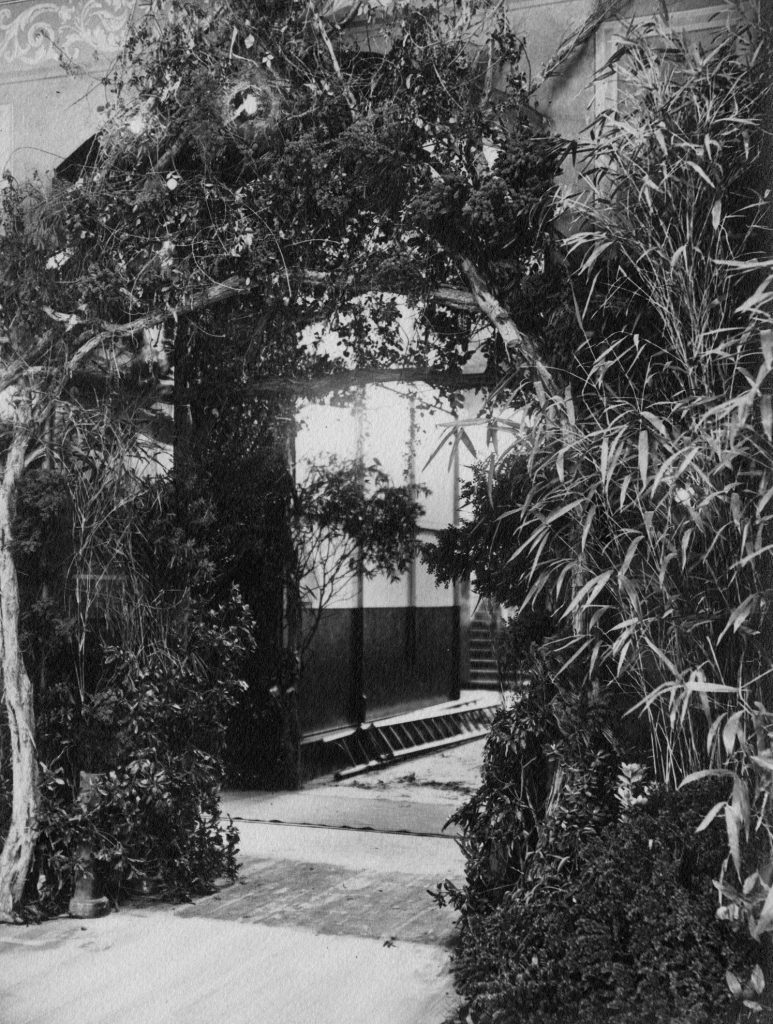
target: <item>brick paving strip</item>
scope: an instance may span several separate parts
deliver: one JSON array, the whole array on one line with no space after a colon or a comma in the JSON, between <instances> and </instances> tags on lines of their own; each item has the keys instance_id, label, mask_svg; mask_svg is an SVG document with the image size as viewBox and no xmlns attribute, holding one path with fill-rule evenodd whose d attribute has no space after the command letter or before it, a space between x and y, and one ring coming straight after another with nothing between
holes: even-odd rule
<instances>
[{"instance_id":1,"label":"brick paving strip","mask_svg":"<svg viewBox=\"0 0 773 1024\"><path fill-rule=\"evenodd\" d=\"M220 1020L233 1024L443 1024L455 1003L448 962L454 915L434 904L425 891L444 877L463 878L463 858L454 840L440 831L448 816L475 784L482 745L475 743L397 766L347 786L313 785L299 794L225 794L224 811L240 819L242 869L237 883L187 906L133 905L100 920L80 922L65 918L37 926L0 929L0 1021L4 1024L219 1024Z\"/></svg>"}]
</instances>

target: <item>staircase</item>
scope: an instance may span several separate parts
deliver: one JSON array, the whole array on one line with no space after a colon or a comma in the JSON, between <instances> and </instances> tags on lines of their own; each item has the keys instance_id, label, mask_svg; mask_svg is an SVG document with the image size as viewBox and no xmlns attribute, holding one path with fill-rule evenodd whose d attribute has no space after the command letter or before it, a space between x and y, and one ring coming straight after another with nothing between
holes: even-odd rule
<instances>
[{"instance_id":1,"label":"staircase","mask_svg":"<svg viewBox=\"0 0 773 1024\"><path fill-rule=\"evenodd\" d=\"M498 689L500 685L491 627L492 617L488 608L482 601L470 622L468 636L469 666L469 688Z\"/></svg>"}]
</instances>

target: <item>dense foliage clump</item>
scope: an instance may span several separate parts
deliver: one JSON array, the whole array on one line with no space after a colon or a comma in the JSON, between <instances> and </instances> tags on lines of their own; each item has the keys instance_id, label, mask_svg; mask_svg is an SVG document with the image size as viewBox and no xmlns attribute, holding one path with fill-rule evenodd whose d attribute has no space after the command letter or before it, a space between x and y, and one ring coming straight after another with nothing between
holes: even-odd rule
<instances>
[{"instance_id":1,"label":"dense foliage clump","mask_svg":"<svg viewBox=\"0 0 773 1024\"><path fill-rule=\"evenodd\" d=\"M716 894L712 881L721 868L723 852L706 833L695 836L695 829L717 790L660 796L591 834L579 837L574 869L569 875L555 867L524 885L509 888L492 911L467 913L456 961L457 979L471 1018L484 1024L554 1024L570 1017L579 1024L650 1024L667 1021L677 1024L715 1024L737 1020L738 1009L725 982L725 970L734 969L745 975L759 955L756 945L744 933L732 934L716 916Z\"/></svg>"},{"instance_id":2,"label":"dense foliage clump","mask_svg":"<svg viewBox=\"0 0 773 1024\"><path fill-rule=\"evenodd\" d=\"M62 471L32 471L19 486L14 535L25 608L22 639L28 664L40 681L38 691L42 800L33 874L28 881L28 912L51 912L69 896L83 845L87 843L114 898L124 892L147 891L181 898L210 890L215 879L234 875L238 833L219 817L218 794L222 784L225 729L230 711L242 689L245 660L253 645L251 616L236 590L212 603L212 564L205 549L187 539L178 525L169 485L135 481L135 492L113 507L83 507L78 486ZM11 795L3 771L2 804ZM103 484L111 469L103 466Z\"/></svg>"},{"instance_id":3,"label":"dense foliage clump","mask_svg":"<svg viewBox=\"0 0 773 1024\"><path fill-rule=\"evenodd\" d=\"M770 242L771 35L769 18L731 3L711 46L692 45L664 19L633 26L606 72L618 75L620 108L603 112L593 126L579 191L566 200L576 229L566 242L567 265L581 338L569 364L552 363L539 335L534 344L544 362L538 388L528 383L510 423L514 447L482 472L477 522L448 533L434 556L441 580L479 572L485 587L505 585L516 615L549 609L553 623L509 708L498 717L487 749L482 789L460 813L468 859L467 886L449 895L463 909L463 936L457 966L469 1021L712 1021L768 1013L773 977L770 956L773 904L771 887L770 614L773 443ZM721 788L702 792L699 781L715 775Z\"/></svg>"}]
</instances>

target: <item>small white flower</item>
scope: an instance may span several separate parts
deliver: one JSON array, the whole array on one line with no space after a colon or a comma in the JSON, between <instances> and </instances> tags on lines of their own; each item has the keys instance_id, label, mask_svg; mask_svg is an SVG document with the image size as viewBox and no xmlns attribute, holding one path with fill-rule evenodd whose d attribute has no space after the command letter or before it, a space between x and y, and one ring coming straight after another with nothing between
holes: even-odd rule
<instances>
[{"instance_id":1,"label":"small white flower","mask_svg":"<svg viewBox=\"0 0 773 1024\"><path fill-rule=\"evenodd\" d=\"M60 269L71 257L73 254L71 249L67 249L50 256L45 265L45 269L50 270Z\"/></svg>"},{"instance_id":2,"label":"small white flower","mask_svg":"<svg viewBox=\"0 0 773 1024\"><path fill-rule=\"evenodd\" d=\"M499 155L499 151L496 146L484 144L482 148L483 156L490 170L492 169Z\"/></svg>"},{"instance_id":3,"label":"small white flower","mask_svg":"<svg viewBox=\"0 0 773 1024\"><path fill-rule=\"evenodd\" d=\"M241 110L248 116L254 116L257 112L259 107L258 100L254 93L248 93L245 97L241 107Z\"/></svg>"}]
</instances>

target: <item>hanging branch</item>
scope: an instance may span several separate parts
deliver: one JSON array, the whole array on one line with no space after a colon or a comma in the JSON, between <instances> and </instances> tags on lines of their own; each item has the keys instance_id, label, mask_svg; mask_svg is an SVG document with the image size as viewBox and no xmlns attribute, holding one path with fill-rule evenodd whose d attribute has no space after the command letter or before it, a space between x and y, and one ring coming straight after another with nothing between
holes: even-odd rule
<instances>
[{"instance_id":1,"label":"hanging branch","mask_svg":"<svg viewBox=\"0 0 773 1024\"><path fill-rule=\"evenodd\" d=\"M592 39L603 22L614 18L629 0L595 0L592 10L585 20L579 25L561 42L552 56L544 65L541 75L531 83L531 92L535 91L550 78L560 75L578 55L580 50Z\"/></svg>"},{"instance_id":2,"label":"hanging branch","mask_svg":"<svg viewBox=\"0 0 773 1024\"><path fill-rule=\"evenodd\" d=\"M357 107L357 102L350 88L343 75L336 53L324 24L312 0L310 7L311 16L316 30L323 42L330 58L333 69L342 89L343 94L352 116L356 115Z\"/></svg>"}]
</instances>

